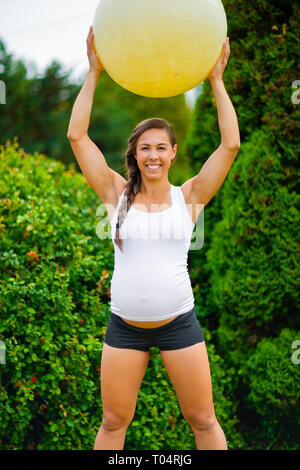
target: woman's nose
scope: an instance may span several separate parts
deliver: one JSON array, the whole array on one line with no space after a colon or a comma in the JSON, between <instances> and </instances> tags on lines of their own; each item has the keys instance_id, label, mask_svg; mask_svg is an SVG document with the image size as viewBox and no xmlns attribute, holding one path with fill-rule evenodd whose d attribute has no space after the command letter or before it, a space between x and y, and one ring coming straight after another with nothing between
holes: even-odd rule
<instances>
[{"instance_id":1,"label":"woman's nose","mask_svg":"<svg viewBox=\"0 0 300 470\"><path fill-rule=\"evenodd\" d=\"M157 151L155 149L151 149L153 150L150 150L149 156L152 158L156 158L157 156Z\"/></svg>"}]
</instances>

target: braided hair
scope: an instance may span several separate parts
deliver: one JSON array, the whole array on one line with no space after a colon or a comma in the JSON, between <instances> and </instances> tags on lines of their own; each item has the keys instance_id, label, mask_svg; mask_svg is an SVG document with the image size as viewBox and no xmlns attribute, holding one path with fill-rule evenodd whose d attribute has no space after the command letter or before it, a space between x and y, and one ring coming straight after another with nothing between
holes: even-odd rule
<instances>
[{"instance_id":1,"label":"braided hair","mask_svg":"<svg viewBox=\"0 0 300 470\"><path fill-rule=\"evenodd\" d=\"M128 140L128 146L125 158L125 167L127 174L127 183L125 187L125 192L119 208L116 226L115 242L122 252L122 240L120 237L120 229L125 219L126 215L134 201L135 197L140 190L141 182L141 174L135 157L136 149L136 145L139 138L145 131L152 129L162 129L166 131L169 137L172 147L176 144L176 138L172 127L168 121L160 118L150 118L139 123L135 128L132 135Z\"/></svg>"}]
</instances>

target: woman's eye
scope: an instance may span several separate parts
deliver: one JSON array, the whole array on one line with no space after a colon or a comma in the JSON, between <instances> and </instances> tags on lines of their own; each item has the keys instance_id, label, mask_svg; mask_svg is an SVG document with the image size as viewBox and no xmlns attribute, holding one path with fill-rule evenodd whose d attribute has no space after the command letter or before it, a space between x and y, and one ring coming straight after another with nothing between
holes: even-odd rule
<instances>
[{"instance_id":1,"label":"woman's eye","mask_svg":"<svg viewBox=\"0 0 300 470\"><path fill-rule=\"evenodd\" d=\"M157 149L161 150L165 150L165 148L164 147L160 147ZM140 148L143 150L147 150L149 148L145 147Z\"/></svg>"}]
</instances>

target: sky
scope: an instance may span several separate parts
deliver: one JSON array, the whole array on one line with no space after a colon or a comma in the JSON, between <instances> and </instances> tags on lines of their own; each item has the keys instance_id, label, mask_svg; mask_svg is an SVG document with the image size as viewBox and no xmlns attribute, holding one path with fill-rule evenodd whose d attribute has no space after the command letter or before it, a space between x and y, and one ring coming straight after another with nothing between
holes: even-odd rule
<instances>
[{"instance_id":1,"label":"sky","mask_svg":"<svg viewBox=\"0 0 300 470\"><path fill-rule=\"evenodd\" d=\"M83 84L89 65L86 50L86 39L88 35L90 25L92 25L95 12L99 0L0 0L0 38L5 44L7 52L13 54L14 60L22 60L27 68L28 77L35 75L41 75L54 59L63 65L63 72L74 69L69 78L74 82ZM187 103L192 107L199 92L199 87L185 94Z\"/></svg>"}]
</instances>

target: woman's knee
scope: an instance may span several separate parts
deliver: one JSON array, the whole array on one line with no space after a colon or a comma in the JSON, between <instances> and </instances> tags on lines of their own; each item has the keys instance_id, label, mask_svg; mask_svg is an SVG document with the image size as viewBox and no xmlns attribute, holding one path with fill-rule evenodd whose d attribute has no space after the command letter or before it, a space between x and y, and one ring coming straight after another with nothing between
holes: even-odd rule
<instances>
[{"instance_id":1,"label":"woman's knee","mask_svg":"<svg viewBox=\"0 0 300 470\"><path fill-rule=\"evenodd\" d=\"M127 415L114 412L106 412L103 416L102 424L103 428L107 431L115 431L121 429L127 428L130 424L133 418L133 417L132 413L131 415L127 414Z\"/></svg>"},{"instance_id":2,"label":"woman's knee","mask_svg":"<svg viewBox=\"0 0 300 470\"><path fill-rule=\"evenodd\" d=\"M217 424L217 422L216 417L214 413L207 411L208 412L204 411L205 412L201 412L195 413L188 417L186 419L190 426L198 431L202 431L207 432L212 431Z\"/></svg>"}]
</instances>

